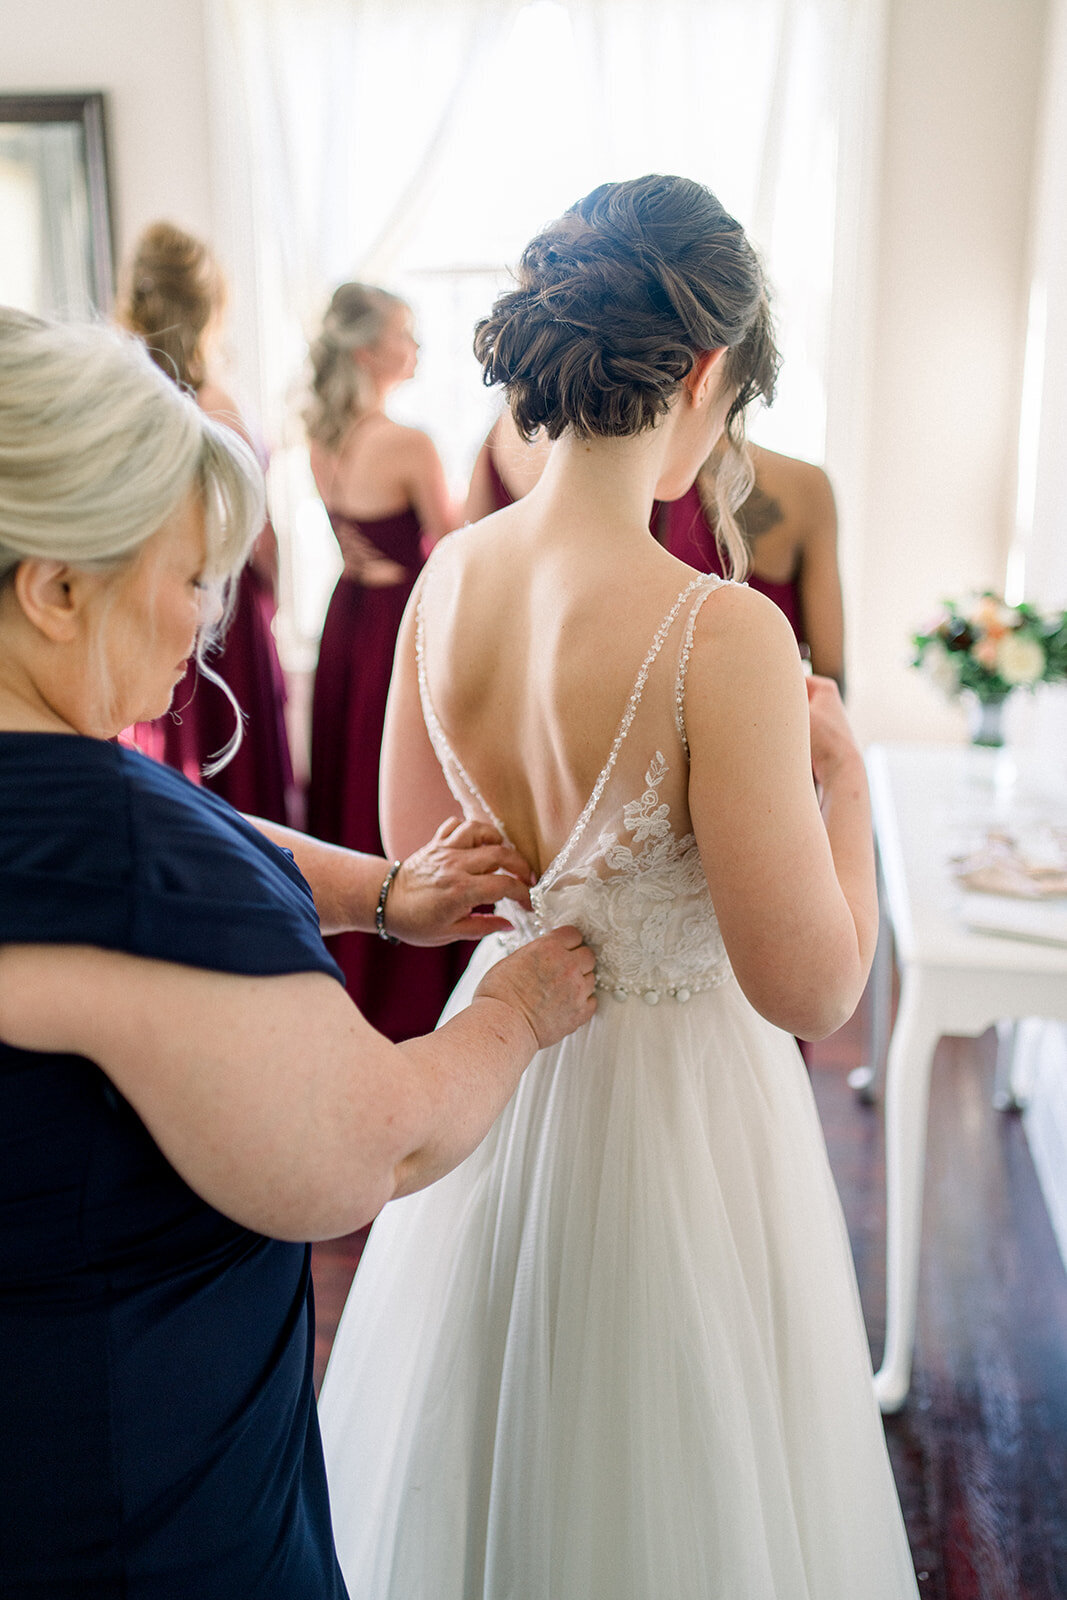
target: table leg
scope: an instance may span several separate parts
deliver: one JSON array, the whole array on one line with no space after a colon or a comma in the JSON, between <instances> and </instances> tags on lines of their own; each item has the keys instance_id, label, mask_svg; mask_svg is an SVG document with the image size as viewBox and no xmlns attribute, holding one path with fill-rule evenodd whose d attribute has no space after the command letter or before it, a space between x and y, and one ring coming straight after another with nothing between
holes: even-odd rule
<instances>
[{"instance_id":1,"label":"table leg","mask_svg":"<svg viewBox=\"0 0 1067 1600\"><path fill-rule=\"evenodd\" d=\"M885 899L884 883L879 863L878 874L879 910L880 914L877 942L868 987L869 1000L866 1061L849 1072L847 1080L863 1104L875 1104L879 1095L889 1037L892 1002L893 946L891 927Z\"/></svg>"},{"instance_id":2,"label":"table leg","mask_svg":"<svg viewBox=\"0 0 1067 1600\"><path fill-rule=\"evenodd\" d=\"M1019 1027L1014 1020L1002 1020L996 1024L997 1038L994 1085L992 1101L994 1108L1001 1111L1017 1111L1023 1109L1026 1102L1024 1096L1020 1094L1016 1082L1015 1072Z\"/></svg>"},{"instance_id":3,"label":"table leg","mask_svg":"<svg viewBox=\"0 0 1067 1600\"><path fill-rule=\"evenodd\" d=\"M909 1390L915 1330L930 1076L933 1055L941 1034L941 1026L918 977L907 969L902 973L900 1005L888 1052L885 1098L887 1211L887 1288L885 1349L882 1365L875 1377L875 1391L882 1412L894 1412L902 1406Z\"/></svg>"}]
</instances>

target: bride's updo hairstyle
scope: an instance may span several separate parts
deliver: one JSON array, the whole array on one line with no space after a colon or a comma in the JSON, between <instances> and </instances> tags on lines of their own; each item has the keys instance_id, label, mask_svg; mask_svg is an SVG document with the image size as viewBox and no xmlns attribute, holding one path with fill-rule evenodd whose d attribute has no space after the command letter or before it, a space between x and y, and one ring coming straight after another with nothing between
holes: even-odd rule
<instances>
[{"instance_id":1,"label":"bride's updo hairstyle","mask_svg":"<svg viewBox=\"0 0 1067 1600\"><path fill-rule=\"evenodd\" d=\"M311 371L310 394L303 416L308 438L332 453L338 449L349 426L374 402L367 375L354 357L357 351L374 347L383 334L391 310L407 303L382 288L350 281L339 286L333 294L319 333L308 348Z\"/></svg>"},{"instance_id":2,"label":"bride's updo hairstyle","mask_svg":"<svg viewBox=\"0 0 1067 1600\"><path fill-rule=\"evenodd\" d=\"M199 494L205 511L206 577L225 592L242 566L265 515L262 476L251 450L230 430L212 420L153 361L139 338L100 324L64 325L0 306L0 587L10 583L20 562L39 557L93 569L118 569L132 560L191 491ZM203 629L196 649L202 671L234 697L201 658L209 641ZM240 741L239 727L223 755L230 757Z\"/></svg>"},{"instance_id":3,"label":"bride's updo hairstyle","mask_svg":"<svg viewBox=\"0 0 1067 1600\"><path fill-rule=\"evenodd\" d=\"M779 363L762 268L741 227L704 186L681 177L654 175L600 186L537 235L524 250L517 272L517 288L499 297L490 315L477 324L474 346L486 384L502 383L518 428L527 439L542 427L553 441L569 429L579 438L633 435L651 427L665 414L699 353L726 347L720 373L735 395L726 420L727 449L716 477L718 540L729 571L742 576L747 567L747 548L733 513L751 489L752 470L744 444L744 410L758 396L771 403Z\"/></svg>"}]
</instances>

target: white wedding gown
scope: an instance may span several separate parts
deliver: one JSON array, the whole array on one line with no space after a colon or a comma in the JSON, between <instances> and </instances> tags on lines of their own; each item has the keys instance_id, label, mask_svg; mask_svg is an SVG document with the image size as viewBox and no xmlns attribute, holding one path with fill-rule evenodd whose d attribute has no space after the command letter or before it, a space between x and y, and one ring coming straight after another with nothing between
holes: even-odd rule
<instances>
[{"instance_id":1,"label":"white wedding gown","mask_svg":"<svg viewBox=\"0 0 1067 1600\"><path fill-rule=\"evenodd\" d=\"M534 915L509 907L516 934L484 940L444 1015L463 1007L485 969L511 945L555 924L577 923L598 955L599 1010L589 1026L537 1056L482 1146L452 1174L423 1192L390 1204L375 1224L338 1331L320 1405L337 1550L353 1600L914 1600L915 1579L873 1394L869 1359L848 1242L805 1069L794 1040L761 1018L741 993L728 963L687 816L683 689L696 612L720 584L710 577L690 584L653 639L603 772L567 843L533 890ZM419 616L419 665L425 719L449 783L469 814L493 815L449 746L427 694L425 617Z\"/></svg>"}]
</instances>

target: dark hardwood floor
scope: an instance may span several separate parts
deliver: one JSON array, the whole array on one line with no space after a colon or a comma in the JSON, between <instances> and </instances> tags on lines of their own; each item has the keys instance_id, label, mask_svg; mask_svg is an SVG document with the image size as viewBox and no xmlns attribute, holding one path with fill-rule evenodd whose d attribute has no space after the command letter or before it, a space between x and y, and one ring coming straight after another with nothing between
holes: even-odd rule
<instances>
[{"instance_id":1,"label":"dark hardwood floor","mask_svg":"<svg viewBox=\"0 0 1067 1600\"><path fill-rule=\"evenodd\" d=\"M942 1040L933 1069L919 1317L912 1393L903 1412L886 1420L886 1432L924 1600L1067 1600L1067 1283L1018 1117L992 1109L994 1037ZM880 1359L884 1327L884 1165L881 1109L862 1105L847 1084L847 1072L861 1059L862 1017L832 1039L811 1048L813 1083L853 1245L873 1361ZM359 1237L314 1247L314 1267L319 1328L315 1368L320 1379L363 1240Z\"/></svg>"}]
</instances>

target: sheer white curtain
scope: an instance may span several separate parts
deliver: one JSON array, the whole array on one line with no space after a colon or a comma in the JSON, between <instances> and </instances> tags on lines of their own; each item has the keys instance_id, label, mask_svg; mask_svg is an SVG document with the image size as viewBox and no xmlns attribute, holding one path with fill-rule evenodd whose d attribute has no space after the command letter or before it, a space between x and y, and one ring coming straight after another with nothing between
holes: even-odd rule
<instances>
[{"instance_id":1,"label":"sheer white curtain","mask_svg":"<svg viewBox=\"0 0 1067 1600\"><path fill-rule=\"evenodd\" d=\"M754 430L768 444L820 461L824 456L831 349L852 347L834 328L832 310L843 264L854 258L855 230L842 214L843 157L854 165L869 102L855 93L856 73L879 22L881 0L225 0L214 29L216 74L227 117L233 208L246 218L237 255L256 287L260 407L275 447L295 443L292 393L308 334L335 282L353 276L386 284L413 303L424 347L419 376L397 396L397 413L430 429L458 488L493 410L470 351L472 324L491 302L522 246L537 227L600 181L652 171L680 171L708 183L748 229L764 254L772 280L785 360L779 401ZM290 571L298 634L309 635L332 573L316 509L291 473L275 486L275 516L303 554Z\"/></svg>"}]
</instances>

